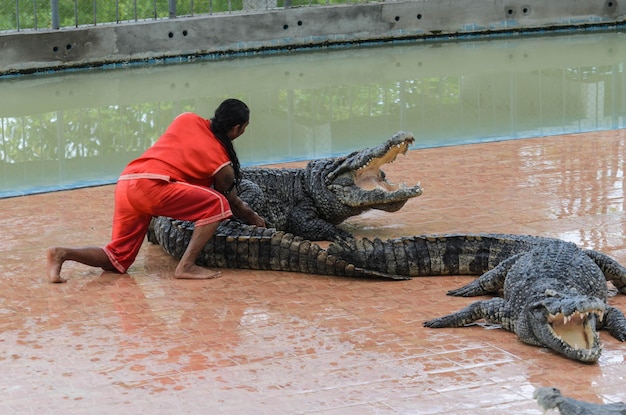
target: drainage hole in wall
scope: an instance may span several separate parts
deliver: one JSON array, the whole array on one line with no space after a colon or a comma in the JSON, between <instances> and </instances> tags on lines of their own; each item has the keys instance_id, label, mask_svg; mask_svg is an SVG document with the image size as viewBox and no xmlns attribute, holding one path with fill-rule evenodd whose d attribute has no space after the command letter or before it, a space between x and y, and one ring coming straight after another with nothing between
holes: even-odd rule
<instances>
[{"instance_id":1,"label":"drainage hole in wall","mask_svg":"<svg viewBox=\"0 0 626 415\"><path fill-rule=\"evenodd\" d=\"M607 7L608 8L613 8L615 4L613 1L609 1L606 3Z\"/></svg>"},{"instance_id":2,"label":"drainage hole in wall","mask_svg":"<svg viewBox=\"0 0 626 415\"><path fill-rule=\"evenodd\" d=\"M302 21L298 21L297 24L298 26L302 26L303 22Z\"/></svg>"},{"instance_id":3,"label":"drainage hole in wall","mask_svg":"<svg viewBox=\"0 0 626 415\"><path fill-rule=\"evenodd\" d=\"M418 13L416 17L417 17L418 20L421 20L422 18L422 14L420 13Z\"/></svg>"},{"instance_id":4,"label":"drainage hole in wall","mask_svg":"<svg viewBox=\"0 0 626 415\"><path fill-rule=\"evenodd\" d=\"M511 7L507 7L509 8L506 8L506 14L509 16L513 16L515 13L515 9Z\"/></svg>"},{"instance_id":5,"label":"drainage hole in wall","mask_svg":"<svg viewBox=\"0 0 626 415\"><path fill-rule=\"evenodd\" d=\"M524 7L522 8L522 12L524 15L528 15L530 12L530 8L528 7Z\"/></svg>"},{"instance_id":6,"label":"drainage hole in wall","mask_svg":"<svg viewBox=\"0 0 626 415\"><path fill-rule=\"evenodd\" d=\"M72 45L71 44L67 44L66 46L66 50L70 50L72 49Z\"/></svg>"},{"instance_id":7,"label":"drainage hole in wall","mask_svg":"<svg viewBox=\"0 0 626 415\"><path fill-rule=\"evenodd\" d=\"M286 24L284 26L283 24L283 29L286 30L290 27Z\"/></svg>"},{"instance_id":8,"label":"drainage hole in wall","mask_svg":"<svg viewBox=\"0 0 626 415\"><path fill-rule=\"evenodd\" d=\"M183 36L187 36L188 35L188 31L187 30L183 30L182 34Z\"/></svg>"},{"instance_id":9,"label":"drainage hole in wall","mask_svg":"<svg viewBox=\"0 0 626 415\"><path fill-rule=\"evenodd\" d=\"M53 48L53 52L58 52L59 49L58 46L54 46Z\"/></svg>"},{"instance_id":10,"label":"drainage hole in wall","mask_svg":"<svg viewBox=\"0 0 626 415\"><path fill-rule=\"evenodd\" d=\"M395 16L395 21L399 21L400 20L400 16Z\"/></svg>"},{"instance_id":11,"label":"drainage hole in wall","mask_svg":"<svg viewBox=\"0 0 626 415\"><path fill-rule=\"evenodd\" d=\"M173 38L174 34L173 32L169 32L168 35L169 38Z\"/></svg>"}]
</instances>

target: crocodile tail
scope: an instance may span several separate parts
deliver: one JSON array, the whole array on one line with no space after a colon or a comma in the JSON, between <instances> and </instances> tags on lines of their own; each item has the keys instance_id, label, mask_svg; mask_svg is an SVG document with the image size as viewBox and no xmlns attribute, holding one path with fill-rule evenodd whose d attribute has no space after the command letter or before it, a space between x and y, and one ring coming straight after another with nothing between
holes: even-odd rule
<instances>
[{"instance_id":1,"label":"crocodile tail","mask_svg":"<svg viewBox=\"0 0 626 415\"><path fill-rule=\"evenodd\" d=\"M273 229L244 225L235 221L224 221L200 253L196 261L200 265L212 267L286 271L335 276L395 279L407 279L407 276L399 276L356 266L341 258L331 255L317 244L292 234ZM179 259L189 242L193 229L193 223L160 217L152 220L150 240L158 244L168 253Z\"/></svg>"},{"instance_id":2,"label":"crocodile tail","mask_svg":"<svg viewBox=\"0 0 626 415\"><path fill-rule=\"evenodd\" d=\"M497 234L470 234L466 235L422 235L381 240L377 238L372 240L366 238L358 240L335 242L328 248L328 252L360 267L394 275L404 275L409 277L420 276L453 275L480 275L489 270L508 257L527 250L529 246L548 240L540 237Z\"/></svg>"},{"instance_id":3,"label":"crocodile tail","mask_svg":"<svg viewBox=\"0 0 626 415\"><path fill-rule=\"evenodd\" d=\"M191 238L194 226L193 222L179 221L164 217L156 217L151 220L147 236L149 242L160 245L164 251L178 259L181 258Z\"/></svg>"}]
</instances>

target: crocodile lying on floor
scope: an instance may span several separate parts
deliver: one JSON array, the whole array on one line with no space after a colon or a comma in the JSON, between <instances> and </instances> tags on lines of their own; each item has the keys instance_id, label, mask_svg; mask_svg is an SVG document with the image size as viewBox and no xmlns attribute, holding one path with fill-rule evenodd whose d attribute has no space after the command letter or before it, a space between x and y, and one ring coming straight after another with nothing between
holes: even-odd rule
<instances>
[{"instance_id":1,"label":"crocodile lying on floor","mask_svg":"<svg viewBox=\"0 0 626 415\"><path fill-rule=\"evenodd\" d=\"M336 226L347 218L371 209L393 212L403 207L409 199L421 195L422 190L419 184L411 187L390 183L381 169L383 165L395 161L398 155L405 154L415 138L409 133L401 131L395 134L381 145L354 152L347 156L314 160L308 163L305 168L242 168L244 178L238 187L238 193L272 228L258 229L230 220L221 222L214 238L209 242L197 260L198 264L215 267L231 267L293 271L331 275L364 276L401 279L405 277L363 270L332 256L311 241L352 239L352 235ZM152 220L148 234L149 241L162 245L165 251L180 259L188 243L193 229L193 223L164 217L159 217Z\"/></svg>"},{"instance_id":2,"label":"crocodile lying on floor","mask_svg":"<svg viewBox=\"0 0 626 415\"><path fill-rule=\"evenodd\" d=\"M419 184L411 187L401 184L397 185L387 181L382 166L395 160L398 155L406 153L410 144L414 143L414 137L408 132L401 131L395 134L381 145L357 151L343 157L327 158L310 161L304 168L242 168L243 180L238 188L239 196L253 208L259 215L265 219L268 226L313 240L332 240L351 237L349 233L336 226L346 219L372 209L394 212L402 208L408 200L423 194Z\"/></svg>"},{"instance_id":3,"label":"crocodile lying on floor","mask_svg":"<svg viewBox=\"0 0 626 415\"><path fill-rule=\"evenodd\" d=\"M607 304L608 291L606 281L610 280L620 292L626 293L626 268L600 252L580 249L576 245L557 239L530 236L489 234L481 235L445 235L404 237L385 240L351 239L331 244L326 250L312 242L281 231L244 225L234 221L225 221L218 229L215 238L206 245L197 260L198 264L213 267L278 270L328 275L398 279L409 279L416 276L457 275L482 275L480 278L449 294L466 296L492 294L503 291L503 298L479 301L456 313L426 322L427 327L458 327L483 319L500 324L505 329L515 332L521 341L534 345L549 348L570 358L585 362L596 362L602 353L597 330L605 328L620 341L626 340L626 319L620 310ZM149 236L150 240L161 245L166 252L180 258L191 236L192 225L160 218L154 221Z\"/></svg>"},{"instance_id":4,"label":"crocodile lying on floor","mask_svg":"<svg viewBox=\"0 0 626 415\"><path fill-rule=\"evenodd\" d=\"M549 387L542 387L534 391L533 397L544 410L557 409L561 415L626 415L626 404L622 402L607 404L596 404L578 400L562 396L561 392L557 388Z\"/></svg>"},{"instance_id":5,"label":"crocodile lying on floor","mask_svg":"<svg viewBox=\"0 0 626 415\"><path fill-rule=\"evenodd\" d=\"M606 281L610 280L620 292L626 294L626 269L610 257L596 251L579 249L575 244L557 239L518 235L485 234L481 235L454 235L405 237L383 241L366 239L330 245L328 253L362 268L393 275L419 276L434 275L482 275L477 279L463 287L448 293L457 296L473 296L503 293L503 297L475 302L459 312L425 322L425 327L438 328L463 326L482 319L501 325L504 329L515 332L520 340L529 344L549 348L570 358L585 362L594 362L598 360L601 350L597 329L605 328L620 341L626 341L626 319L621 311L606 304L608 293Z\"/></svg>"},{"instance_id":6,"label":"crocodile lying on floor","mask_svg":"<svg viewBox=\"0 0 626 415\"><path fill-rule=\"evenodd\" d=\"M428 245L426 249L404 249L400 263L413 263L416 273L429 275L442 273L453 274L483 274L478 278L465 286L447 293L456 296L503 295L489 300L478 301L455 313L427 321L424 325L431 328L458 327L483 319L515 333L521 341L533 345L549 348L570 358L584 362L596 362L602 352L597 329L605 328L620 341L626 340L626 319L620 310L607 304L607 279L620 291L626 294L626 268L602 253L578 248L575 244L556 239L510 235L493 235L471 236L443 236L434 244L421 240L420 244ZM361 267L368 268L372 262L363 262L351 255L342 255L329 248L330 252ZM375 267L369 267L377 271L397 272L402 270L396 265L395 269Z\"/></svg>"}]
</instances>

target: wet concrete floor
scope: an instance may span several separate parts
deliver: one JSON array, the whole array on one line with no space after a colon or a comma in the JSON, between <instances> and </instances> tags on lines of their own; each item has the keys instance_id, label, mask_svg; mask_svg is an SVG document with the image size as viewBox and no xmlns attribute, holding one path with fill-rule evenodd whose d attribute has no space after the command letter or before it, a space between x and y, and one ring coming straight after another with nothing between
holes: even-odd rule
<instances>
[{"instance_id":1,"label":"wet concrete floor","mask_svg":"<svg viewBox=\"0 0 626 415\"><path fill-rule=\"evenodd\" d=\"M404 282L372 281L266 271L224 270L222 278L208 281L178 281L171 278L176 261L146 242L128 274L116 275L69 262L64 268L67 284L49 284L44 277L44 251L48 245L101 245L109 240L114 187L105 186L1 200L0 323L0 413L13 414L324 414L542 414L531 393L540 386L557 386L567 396L598 403L626 401L625 345L602 331L604 350L599 363L588 365L569 360L544 349L523 344L511 332L479 326L438 330L422 328L423 321L458 309L476 299L447 297L445 291L467 283L471 277L427 277ZM490 232L519 233L558 237L607 253L626 265L624 178L625 130L417 150L385 170L394 181L421 182L425 193L396 213L367 213L344 224L357 235L387 237L413 234ZM609 298L609 303L626 311L626 295Z\"/></svg>"}]
</instances>

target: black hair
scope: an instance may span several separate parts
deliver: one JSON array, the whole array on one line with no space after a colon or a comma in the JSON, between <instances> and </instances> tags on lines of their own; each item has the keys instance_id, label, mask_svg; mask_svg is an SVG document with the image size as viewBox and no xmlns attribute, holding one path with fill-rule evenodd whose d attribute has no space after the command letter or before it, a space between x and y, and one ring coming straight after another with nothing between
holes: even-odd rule
<instances>
[{"instance_id":1,"label":"black hair","mask_svg":"<svg viewBox=\"0 0 626 415\"><path fill-rule=\"evenodd\" d=\"M211 129L214 134L225 148L232 163L235 174L235 184L238 184L241 179L240 164L232 142L227 133L234 127L238 125L245 125L249 120L250 110L246 104L240 100L231 98L223 101L215 111L214 117L210 119L211 123L210 125Z\"/></svg>"}]
</instances>

